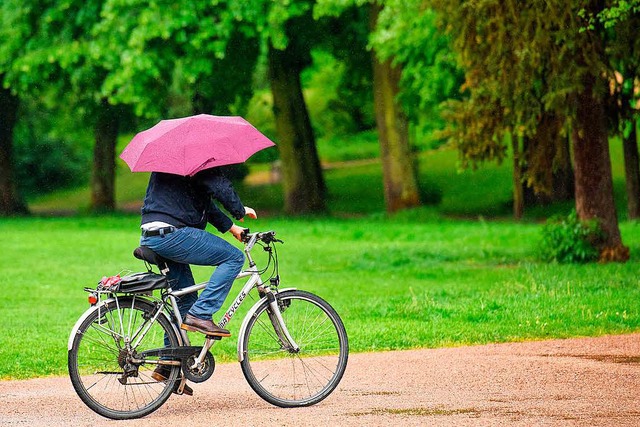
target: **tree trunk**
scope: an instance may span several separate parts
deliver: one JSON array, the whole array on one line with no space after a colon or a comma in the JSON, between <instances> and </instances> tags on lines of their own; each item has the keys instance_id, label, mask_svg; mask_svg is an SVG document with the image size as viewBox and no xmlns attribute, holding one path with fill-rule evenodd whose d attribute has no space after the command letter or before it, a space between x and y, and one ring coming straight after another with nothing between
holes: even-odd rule
<instances>
[{"instance_id":1,"label":"tree trunk","mask_svg":"<svg viewBox=\"0 0 640 427\"><path fill-rule=\"evenodd\" d=\"M574 194L574 177L571 162L569 140L561 136L563 121L560 117L552 113L545 112L540 119L536 133L532 138L526 140L523 150L526 166L523 172L525 176L524 192L525 206L546 205L556 202L571 200Z\"/></svg>"},{"instance_id":2,"label":"tree trunk","mask_svg":"<svg viewBox=\"0 0 640 427\"><path fill-rule=\"evenodd\" d=\"M569 138L564 137L558 145L558 152L556 156L553 178L553 190L552 199L554 202L563 201L568 201L574 199L575 183L575 178L573 168L571 163L570 142Z\"/></svg>"},{"instance_id":3,"label":"tree trunk","mask_svg":"<svg viewBox=\"0 0 640 427\"><path fill-rule=\"evenodd\" d=\"M109 104L107 100L103 100L99 106L98 119L95 125L95 141L91 191L91 210L94 212L109 212L115 210L115 151L118 133L119 118L116 107Z\"/></svg>"},{"instance_id":4,"label":"tree trunk","mask_svg":"<svg viewBox=\"0 0 640 427\"><path fill-rule=\"evenodd\" d=\"M392 212L420 205L419 192L416 169L409 141L408 120L397 100L401 75L401 67L393 65L391 60L380 62L373 51L372 55L373 69L373 84L375 111L380 143L383 170L384 193L387 212ZM372 30L375 28L379 14L382 8L377 2L371 5L370 25Z\"/></svg>"},{"instance_id":5,"label":"tree trunk","mask_svg":"<svg viewBox=\"0 0 640 427\"><path fill-rule=\"evenodd\" d=\"M521 158L520 142L518 137L512 135L513 161L513 208L514 218L518 220L522 219L524 212L524 207L525 203L524 196L523 169ZM526 148L526 141L524 144Z\"/></svg>"},{"instance_id":6,"label":"tree trunk","mask_svg":"<svg viewBox=\"0 0 640 427\"><path fill-rule=\"evenodd\" d=\"M278 50L270 46L268 57L269 76L273 100L273 106L278 137L278 145L282 167L285 212L295 215L321 213L326 212L326 190L319 159L316 148L315 139L308 112L303 96L300 78L301 68L296 63L296 58L290 46L283 50Z\"/></svg>"},{"instance_id":7,"label":"tree trunk","mask_svg":"<svg viewBox=\"0 0 640 427\"><path fill-rule=\"evenodd\" d=\"M605 110L602 101L594 97L595 78L587 75L583 92L578 96L576 112L576 125L573 131L573 144L575 164L575 188L576 208L579 218L583 220L597 219L604 234L599 244L600 256L601 261L626 261L629 257L629 249L623 245L620 234L613 194L613 185L609 149L606 126Z\"/></svg>"},{"instance_id":8,"label":"tree trunk","mask_svg":"<svg viewBox=\"0 0 640 427\"><path fill-rule=\"evenodd\" d=\"M28 213L28 210L18 193L16 186L14 175L13 144L13 132L17 119L17 114L19 103L18 98L12 94L9 89L5 89L0 86L0 216L7 216ZM0 76L0 83L3 81L2 76Z\"/></svg>"},{"instance_id":9,"label":"tree trunk","mask_svg":"<svg viewBox=\"0 0 640 427\"><path fill-rule=\"evenodd\" d=\"M638 219L640 216L640 172L639 157L637 139L636 122L632 121L630 134L626 137L623 136L623 146L626 183L626 188L628 212L629 219Z\"/></svg>"}]
</instances>

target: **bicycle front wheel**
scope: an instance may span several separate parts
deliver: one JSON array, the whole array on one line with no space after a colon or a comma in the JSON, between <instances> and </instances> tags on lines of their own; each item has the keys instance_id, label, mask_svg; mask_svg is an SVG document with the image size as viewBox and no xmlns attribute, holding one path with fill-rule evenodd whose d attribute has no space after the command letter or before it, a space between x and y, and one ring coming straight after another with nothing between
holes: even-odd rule
<instances>
[{"instance_id":1,"label":"bicycle front wheel","mask_svg":"<svg viewBox=\"0 0 640 427\"><path fill-rule=\"evenodd\" d=\"M171 348L179 345L177 336L169 321L162 314L153 322L153 317L158 308L149 301L135 297L121 297L113 300L93 311L78 328L68 355L68 368L71 381L78 395L87 406L102 416L114 419L130 419L142 417L158 409L170 396L180 372L180 367L166 365L166 381L157 381L151 377L152 372L158 366L159 356L140 357L143 351L165 348L165 337Z\"/></svg>"},{"instance_id":2,"label":"bicycle front wheel","mask_svg":"<svg viewBox=\"0 0 640 427\"><path fill-rule=\"evenodd\" d=\"M300 348L296 352L288 346L276 332L273 319L275 318L267 301L263 302L249 321L242 338L244 351L241 366L246 379L255 392L266 401L279 407L296 407L313 405L324 399L336 388L342 377L346 368L348 356L348 338L343 324L339 316L329 304L318 296L304 291L293 290L282 292L276 295L280 312L290 336Z\"/></svg>"}]
</instances>

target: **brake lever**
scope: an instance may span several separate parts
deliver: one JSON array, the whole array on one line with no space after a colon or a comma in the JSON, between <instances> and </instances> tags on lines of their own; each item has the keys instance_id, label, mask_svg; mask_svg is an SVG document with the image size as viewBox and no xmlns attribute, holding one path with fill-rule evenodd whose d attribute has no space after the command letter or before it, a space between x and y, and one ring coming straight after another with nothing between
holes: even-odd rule
<instances>
[{"instance_id":1,"label":"brake lever","mask_svg":"<svg viewBox=\"0 0 640 427\"><path fill-rule=\"evenodd\" d=\"M241 238L244 243L247 243L248 241L248 236L250 232L250 230L249 228L245 228L242 232L241 234Z\"/></svg>"}]
</instances>

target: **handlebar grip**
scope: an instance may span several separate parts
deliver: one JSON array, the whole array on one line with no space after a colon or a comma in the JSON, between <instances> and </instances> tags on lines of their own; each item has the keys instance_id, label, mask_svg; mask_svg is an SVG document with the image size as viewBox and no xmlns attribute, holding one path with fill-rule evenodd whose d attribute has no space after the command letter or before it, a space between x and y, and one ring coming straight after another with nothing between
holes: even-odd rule
<instances>
[{"instance_id":1,"label":"handlebar grip","mask_svg":"<svg viewBox=\"0 0 640 427\"><path fill-rule=\"evenodd\" d=\"M249 228L245 228L242 232L241 235L242 241L245 242L247 241L249 233L250 233L250 229Z\"/></svg>"}]
</instances>

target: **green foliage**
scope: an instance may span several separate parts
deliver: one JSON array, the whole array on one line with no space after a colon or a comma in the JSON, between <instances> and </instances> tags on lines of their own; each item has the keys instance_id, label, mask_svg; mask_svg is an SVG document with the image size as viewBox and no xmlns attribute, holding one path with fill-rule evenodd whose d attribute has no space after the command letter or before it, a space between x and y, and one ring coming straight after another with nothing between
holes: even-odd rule
<instances>
[{"instance_id":1,"label":"green foliage","mask_svg":"<svg viewBox=\"0 0 640 427\"><path fill-rule=\"evenodd\" d=\"M461 66L465 71L465 87L469 96L462 101L449 103L446 112L448 124L446 136L462 153L462 165L473 165L486 160L503 160L505 152L504 136L536 138L541 127L541 118L548 114L561 119L563 125L570 123L575 128L575 97L584 90L584 76L590 76L597 82L596 93L604 98L621 73L627 85L637 77L637 61L640 44L636 35L638 23L637 0L629 1L595 2L582 0L533 2L487 0L483 1L456 0L447 2L427 1L428 5L437 11L440 27L450 35ZM606 30L600 25L594 26L592 31L583 31L589 17L598 16L596 20L603 19L610 15L617 26ZM622 103L616 100L609 100L611 106ZM539 166L531 162L527 167L534 168ZM624 67L633 70L630 77ZM561 137L554 144L564 143Z\"/></svg>"},{"instance_id":2,"label":"green foliage","mask_svg":"<svg viewBox=\"0 0 640 427\"><path fill-rule=\"evenodd\" d=\"M341 91L348 76L347 74L348 68L346 63L337 59L328 52L317 49L312 52L313 65L303 72L301 77L305 88L305 100L310 114L315 136L319 138L347 134L355 132L359 126L354 122L352 114L354 108L351 104L351 99L343 97Z\"/></svg>"},{"instance_id":3,"label":"green foliage","mask_svg":"<svg viewBox=\"0 0 640 427\"><path fill-rule=\"evenodd\" d=\"M351 161L373 159L378 159L380 155L380 146L377 132L372 130L355 134L345 134L320 138L317 143L319 155L322 161L327 162L336 162Z\"/></svg>"},{"instance_id":4,"label":"green foliage","mask_svg":"<svg viewBox=\"0 0 640 427\"><path fill-rule=\"evenodd\" d=\"M430 9L425 9L423 1L387 1L379 17L377 27L371 35L370 45L381 59L389 59L402 67L401 91L400 95L403 107L411 121L421 134L440 129L445 125L440 116L440 106L445 100L460 99L462 95L460 90L464 80L463 71L458 65L449 37L441 32L437 26L435 13Z\"/></svg>"},{"instance_id":5,"label":"green foliage","mask_svg":"<svg viewBox=\"0 0 640 427\"><path fill-rule=\"evenodd\" d=\"M459 66L448 36L438 29L435 12L425 7L424 1L414 0L392 0L385 1L375 29L369 34L368 46L382 60L391 60L402 68L400 99L404 110L411 122L416 145L421 147L431 148L441 144L435 141L435 132L445 126L441 116L441 104L446 100L462 98L460 88L464 80L462 70ZM316 16L343 16L355 6L368 10L368 0L319 0L314 10Z\"/></svg>"},{"instance_id":6,"label":"green foliage","mask_svg":"<svg viewBox=\"0 0 640 427\"><path fill-rule=\"evenodd\" d=\"M557 215L549 219L542 230L541 251L540 249L542 259L548 261L555 261L561 263L584 263L594 261L598 259L599 252L597 248L597 243L601 236L601 231L597 221L583 221L579 219L575 210L567 216L561 216Z\"/></svg>"},{"instance_id":7,"label":"green foliage","mask_svg":"<svg viewBox=\"0 0 640 427\"><path fill-rule=\"evenodd\" d=\"M338 59L323 46L312 51L312 64L304 70L301 76L305 100L315 135L319 139L340 139L340 144L344 144L344 135L356 133L364 128L369 129L373 127L373 106L371 99L370 86L359 87L350 80L357 77L350 74L351 67L348 61ZM260 90L255 92L248 104L245 117L262 132L276 141L276 133L273 112L273 103L271 94L269 90ZM358 97L367 97L366 103ZM263 158L261 154L257 153L256 158ZM377 139L373 142L377 145Z\"/></svg>"},{"instance_id":8,"label":"green foliage","mask_svg":"<svg viewBox=\"0 0 640 427\"><path fill-rule=\"evenodd\" d=\"M39 195L49 193L53 191L77 186L86 182L89 176L91 162L87 151L66 142L45 138L23 140L15 144L14 152L16 161L15 169L16 177L21 193L27 196Z\"/></svg>"},{"instance_id":9,"label":"green foliage","mask_svg":"<svg viewBox=\"0 0 640 427\"><path fill-rule=\"evenodd\" d=\"M614 0L609 7L605 8L596 14L591 13L585 9L581 9L579 12L579 16L587 20L587 24L585 29L592 30L596 29L596 23L600 23L604 24L605 28L610 28L615 26L620 23L625 21L640 11L640 0Z\"/></svg>"}]
</instances>

